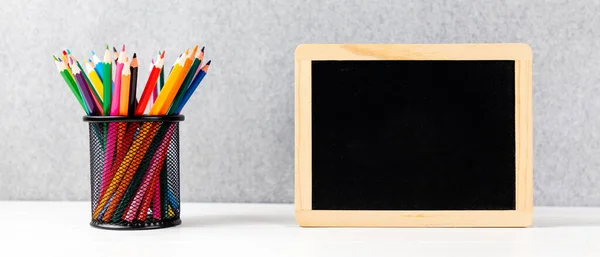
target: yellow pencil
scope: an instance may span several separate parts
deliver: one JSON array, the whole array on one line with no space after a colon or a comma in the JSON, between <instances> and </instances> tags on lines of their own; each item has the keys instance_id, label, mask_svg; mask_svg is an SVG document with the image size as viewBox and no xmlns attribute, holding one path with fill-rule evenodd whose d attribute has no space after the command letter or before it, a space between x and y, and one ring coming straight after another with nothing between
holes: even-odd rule
<instances>
[{"instance_id":1,"label":"yellow pencil","mask_svg":"<svg viewBox=\"0 0 600 257\"><path fill-rule=\"evenodd\" d=\"M164 88L161 91L150 112L150 115L166 115L172 102L177 94L186 75L191 65L192 59L190 55L189 51L186 50L185 54L185 58L182 58L183 64L180 70L177 74L172 74L177 76L176 77L171 85L165 84ZM171 74L168 78L171 79Z\"/></svg>"},{"instance_id":2,"label":"yellow pencil","mask_svg":"<svg viewBox=\"0 0 600 257\"><path fill-rule=\"evenodd\" d=\"M161 90L148 115L162 115L166 114L161 112L163 105L167 105L169 103L173 100L175 93L171 98L171 92L174 91L176 93L181 83L178 85L176 85L182 71L184 67L186 59L182 57L175 64L165 83L164 87ZM187 59L187 51L185 56Z\"/></svg>"},{"instance_id":3,"label":"yellow pencil","mask_svg":"<svg viewBox=\"0 0 600 257\"><path fill-rule=\"evenodd\" d=\"M87 61L85 61L85 65L88 73L88 76L93 86L101 99L103 99L103 86L102 82L91 63Z\"/></svg>"},{"instance_id":4,"label":"yellow pencil","mask_svg":"<svg viewBox=\"0 0 600 257\"><path fill-rule=\"evenodd\" d=\"M121 86L120 107L119 115L122 116L127 116L128 114L129 99L130 85L130 78L131 74L130 69L130 62L127 56L126 58L122 73Z\"/></svg>"}]
</instances>

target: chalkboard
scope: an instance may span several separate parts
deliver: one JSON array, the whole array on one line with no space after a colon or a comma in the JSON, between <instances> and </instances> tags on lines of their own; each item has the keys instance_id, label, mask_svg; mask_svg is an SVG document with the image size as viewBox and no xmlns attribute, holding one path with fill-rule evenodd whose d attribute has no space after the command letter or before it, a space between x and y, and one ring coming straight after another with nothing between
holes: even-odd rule
<instances>
[{"instance_id":1,"label":"chalkboard","mask_svg":"<svg viewBox=\"0 0 600 257\"><path fill-rule=\"evenodd\" d=\"M296 74L295 115L295 205L297 222L302 226L425 226L458 227L483 226L488 227L529 226L533 216L531 85L532 49L523 44L393 45L316 45L299 45L295 55Z\"/></svg>"},{"instance_id":2,"label":"chalkboard","mask_svg":"<svg viewBox=\"0 0 600 257\"><path fill-rule=\"evenodd\" d=\"M313 143L312 160L313 210L515 210L515 88L514 61L376 61L312 61L312 139Z\"/></svg>"}]
</instances>

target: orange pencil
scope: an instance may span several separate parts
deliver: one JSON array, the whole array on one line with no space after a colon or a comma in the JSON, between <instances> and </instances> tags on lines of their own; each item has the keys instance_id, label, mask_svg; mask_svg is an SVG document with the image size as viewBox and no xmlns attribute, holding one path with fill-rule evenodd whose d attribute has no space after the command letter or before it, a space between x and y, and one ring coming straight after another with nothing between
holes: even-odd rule
<instances>
[{"instance_id":1,"label":"orange pencil","mask_svg":"<svg viewBox=\"0 0 600 257\"><path fill-rule=\"evenodd\" d=\"M119 108L120 106L119 115L122 116L127 116L128 114L130 87L131 74L130 67L130 62L126 56L126 58L125 63L122 70L121 89L120 103Z\"/></svg>"},{"instance_id":2,"label":"orange pencil","mask_svg":"<svg viewBox=\"0 0 600 257\"><path fill-rule=\"evenodd\" d=\"M150 111L150 115L166 115L170 106L178 91L190 67L192 60L189 51L186 52L185 58L182 59L183 65L180 63L173 68L173 72L170 74L164 87L161 91L151 110ZM182 65L181 69L176 70L180 65Z\"/></svg>"}]
</instances>

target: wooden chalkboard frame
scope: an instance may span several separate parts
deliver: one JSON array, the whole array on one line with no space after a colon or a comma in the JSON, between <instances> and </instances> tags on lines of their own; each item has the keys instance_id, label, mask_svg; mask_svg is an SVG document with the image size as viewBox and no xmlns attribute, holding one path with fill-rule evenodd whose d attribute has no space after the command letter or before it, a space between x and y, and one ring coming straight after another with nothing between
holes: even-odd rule
<instances>
[{"instance_id":1,"label":"wooden chalkboard frame","mask_svg":"<svg viewBox=\"0 0 600 257\"><path fill-rule=\"evenodd\" d=\"M531 225L533 216L532 131L532 56L530 46L523 44L314 44L298 45L295 54L295 211L298 224L302 226L397 227L525 227ZM311 65L313 60L515 60L515 97L516 193L516 210L486 211L382 211L312 210L312 146Z\"/></svg>"}]
</instances>

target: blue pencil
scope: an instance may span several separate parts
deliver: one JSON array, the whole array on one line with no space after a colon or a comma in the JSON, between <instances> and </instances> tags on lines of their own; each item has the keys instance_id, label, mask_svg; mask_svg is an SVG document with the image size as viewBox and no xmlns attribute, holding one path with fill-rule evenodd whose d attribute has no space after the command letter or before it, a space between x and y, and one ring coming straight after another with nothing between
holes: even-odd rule
<instances>
[{"instance_id":1,"label":"blue pencil","mask_svg":"<svg viewBox=\"0 0 600 257\"><path fill-rule=\"evenodd\" d=\"M94 64L94 69L101 80L103 80L102 75L103 72L102 63L93 50L91 51L92 55L92 59L89 60L90 63Z\"/></svg>"},{"instance_id":2,"label":"blue pencil","mask_svg":"<svg viewBox=\"0 0 600 257\"><path fill-rule=\"evenodd\" d=\"M207 73L209 67L212 61L208 61L193 80L190 86L186 92L185 93L181 102L181 103L177 109L176 108L174 114L179 114L196 89Z\"/></svg>"}]
</instances>

